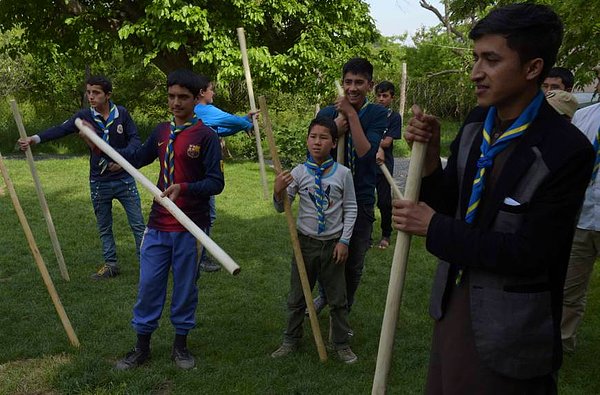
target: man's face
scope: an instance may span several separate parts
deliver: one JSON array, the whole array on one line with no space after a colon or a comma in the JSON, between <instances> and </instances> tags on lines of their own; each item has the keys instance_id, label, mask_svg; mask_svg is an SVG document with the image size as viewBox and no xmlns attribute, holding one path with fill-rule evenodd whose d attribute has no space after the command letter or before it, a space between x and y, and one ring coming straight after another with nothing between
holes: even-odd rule
<instances>
[{"instance_id":1,"label":"man's face","mask_svg":"<svg viewBox=\"0 0 600 395\"><path fill-rule=\"evenodd\" d=\"M194 108L197 103L197 99L193 95L189 89L179 85L173 85L168 88L168 101L169 109L177 120L184 122L193 117L194 113Z\"/></svg>"},{"instance_id":2,"label":"man's face","mask_svg":"<svg viewBox=\"0 0 600 395\"><path fill-rule=\"evenodd\" d=\"M377 102L387 108L389 108L392 102L393 98L393 97L389 91L387 92L378 92L376 96L377 96Z\"/></svg>"},{"instance_id":3,"label":"man's face","mask_svg":"<svg viewBox=\"0 0 600 395\"><path fill-rule=\"evenodd\" d=\"M507 40L502 36L494 34L489 34L483 36L475 41L473 50L474 62L471 74L471 79L476 85L475 91L478 105L485 107L490 106L497 107L499 116L506 114L512 116L515 108L519 108L516 117L520 111L524 95L539 73L529 66L534 62L539 65L540 59L531 60L522 64L518 53L507 46Z\"/></svg>"},{"instance_id":4,"label":"man's face","mask_svg":"<svg viewBox=\"0 0 600 395\"><path fill-rule=\"evenodd\" d=\"M360 74L356 74L349 72L344 75L343 82L343 89L346 96L351 104L356 108L360 108L364 102L366 95L371 91L372 87L372 81L369 81L364 75Z\"/></svg>"},{"instance_id":5,"label":"man's face","mask_svg":"<svg viewBox=\"0 0 600 395\"><path fill-rule=\"evenodd\" d=\"M317 162L321 163L329 156L332 149L336 147L336 143L334 142L329 129L321 125L314 125L309 132L307 139L307 147L313 159Z\"/></svg>"},{"instance_id":6,"label":"man's face","mask_svg":"<svg viewBox=\"0 0 600 395\"><path fill-rule=\"evenodd\" d=\"M566 87L560 77L546 77L544 81L541 86L544 93L544 94L551 90L560 90L567 91Z\"/></svg>"},{"instance_id":7,"label":"man's face","mask_svg":"<svg viewBox=\"0 0 600 395\"><path fill-rule=\"evenodd\" d=\"M86 93L90 106L97 109L102 108L107 104L110 98L111 93L105 93L100 85L94 85L86 84Z\"/></svg>"}]
</instances>

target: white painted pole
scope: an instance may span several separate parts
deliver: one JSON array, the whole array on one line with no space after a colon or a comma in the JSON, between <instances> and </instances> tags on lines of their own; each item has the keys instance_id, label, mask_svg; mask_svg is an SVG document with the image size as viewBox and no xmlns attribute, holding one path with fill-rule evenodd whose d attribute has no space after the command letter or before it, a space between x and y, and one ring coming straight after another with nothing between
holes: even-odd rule
<instances>
[{"instance_id":1,"label":"white painted pole","mask_svg":"<svg viewBox=\"0 0 600 395\"><path fill-rule=\"evenodd\" d=\"M78 348L80 344L58 295L46 266L40 253L31 230L19 201L1 154L0 152L0 169L11 198L14 207L26 237L31 251L39 271L49 293L62 324L72 345Z\"/></svg>"},{"instance_id":2,"label":"white painted pole","mask_svg":"<svg viewBox=\"0 0 600 395\"><path fill-rule=\"evenodd\" d=\"M50 237L57 260L61 275L64 280L70 281L69 274L64 259L61 248L49 209L35 165L31 149L29 146L25 152L25 153L34 182L38 198L47 226ZM11 109L21 138L26 140L27 136L19 109L15 100L10 100Z\"/></svg>"},{"instance_id":3,"label":"white painted pole","mask_svg":"<svg viewBox=\"0 0 600 395\"><path fill-rule=\"evenodd\" d=\"M240 268L227 253L223 250L198 227L176 204L166 197L161 197L162 193L159 188L134 167L113 148L101 138L88 126L79 118L74 122L79 129L93 144L110 157L139 182L153 195L155 200L164 207L191 233L192 233L201 244L230 274L236 275L240 272Z\"/></svg>"},{"instance_id":4,"label":"white painted pole","mask_svg":"<svg viewBox=\"0 0 600 395\"><path fill-rule=\"evenodd\" d=\"M395 333L397 325L401 300L404 284L411 238L409 234L399 231L396 242L390 276L385 309L377 357L376 366L372 390L372 395L386 394L388 376L391 364ZM405 199L417 203L419 194L426 150L426 144L414 142L412 146L411 156L405 191Z\"/></svg>"},{"instance_id":5,"label":"white painted pole","mask_svg":"<svg viewBox=\"0 0 600 395\"><path fill-rule=\"evenodd\" d=\"M403 120L404 118L405 107L406 99L406 94L407 72L407 66L405 62L403 62L402 66L401 87L400 93L401 91L400 101L399 112Z\"/></svg>"},{"instance_id":6,"label":"white painted pole","mask_svg":"<svg viewBox=\"0 0 600 395\"><path fill-rule=\"evenodd\" d=\"M295 221L293 216L290 202L286 190L283 194L284 204L284 208L296 263L309 316L311 327L320 359L324 363L327 359L327 352L323 341L317 316L312 299L312 294L300 245ZM264 96L259 96L259 102L261 111L265 124L265 129L270 149L274 167L277 174L281 173L282 169L281 163L278 156L277 149L268 112L266 100Z\"/></svg>"},{"instance_id":7,"label":"white painted pole","mask_svg":"<svg viewBox=\"0 0 600 395\"><path fill-rule=\"evenodd\" d=\"M249 64L246 43L244 29L242 27L237 28L237 32L240 45L240 49L242 54L242 59L244 71L247 87L251 111L256 112L256 105L254 96L253 87ZM255 135L260 172L263 189L263 195L266 200L269 200L271 196L269 192L266 176L264 157L261 142L258 120L253 116L254 135Z\"/></svg>"}]
</instances>

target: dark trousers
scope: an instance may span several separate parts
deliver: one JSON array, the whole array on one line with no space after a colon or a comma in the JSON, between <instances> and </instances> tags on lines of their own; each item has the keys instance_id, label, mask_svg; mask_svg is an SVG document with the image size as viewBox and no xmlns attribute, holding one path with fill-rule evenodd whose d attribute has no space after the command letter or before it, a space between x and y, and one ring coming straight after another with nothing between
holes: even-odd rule
<instances>
[{"instance_id":1,"label":"dark trousers","mask_svg":"<svg viewBox=\"0 0 600 395\"><path fill-rule=\"evenodd\" d=\"M348 333L350 329L348 322L348 315L346 303L346 288L344 272L344 265L334 263L333 254L338 239L323 241L317 240L299 233L300 245L311 290L312 290L318 275L329 301L332 330L332 341L335 348L339 349L348 345L349 338ZM290 289L287 302L288 306L288 321L286 330L284 334L284 342L295 344L302 338L306 304L295 258L292 258Z\"/></svg>"},{"instance_id":2,"label":"dark trousers","mask_svg":"<svg viewBox=\"0 0 600 395\"><path fill-rule=\"evenodd\" d=\"M382 237L390 238L392 231L391 219L392 211L392 199L391 188L387 180L384 175L381 173L377 175L376 183L377 199L377 206L380 211L381 217L381 225Z\"/></svg>"},{"instance_id":3,"label":"dark trousers","mask_svg":"<svg viewBox=\"0 0 600 395\"><path fill-rule=\"evenodd\" d=\"M349 254L348 259L345 265L345 271L348 311L350 311L351 307L354 303L356 292L361 279L364 266L364 260L370 244L370 240L374 219L374 207L371 205L365 205L359 204L357 216L349 246ZM326 295L320 282L319 291L321 298L328 302Z\"/></svg>"},{"instance_id":4,"label":"dark trousers","mask_svg":"<svg viewBox=\"0 0 600 395\"><path fill-rule=\"evenodd\" d=\"M557 395L556 378L551 374L544 376L527 379L519 379L503 376L485 366L479 357L471 324L469 286L468 276L465 272L461 286L453 285L446 305L444 317L435 323L425 395Z\"/></svg>"}]
</instances>

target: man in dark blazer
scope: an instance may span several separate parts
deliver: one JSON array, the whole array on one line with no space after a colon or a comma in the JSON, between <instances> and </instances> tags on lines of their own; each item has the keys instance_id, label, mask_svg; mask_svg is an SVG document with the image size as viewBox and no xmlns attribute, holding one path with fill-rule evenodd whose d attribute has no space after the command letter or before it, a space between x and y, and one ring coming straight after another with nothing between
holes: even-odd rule
<instances>
[{"instance_id":1,"label":"man in dark blazer","mask_svg":"<svg viewBox=\"0 0 600 395\"><path fill-rule=\"evenodd\" d=\"M469 34L474 43L471 79L475 83L478 106L468 116L452 145L447 165L443 170L440 161L440 125L435 116L424 114L416 107L405 133L407 142L428 142L421 193L422 202L394 201L393 219L396 229L427 237L427 250L440 259L433 286L430 313L435 321L426 394L556 394L556 375L562 360L560 333L562 291L576 219L592 169L594 153L588 140L547 104L539 87L554 63L563 35L562 22L548 6L529 4L514 4L496 9L476 24Z\"/></svg>"}]
</instances>

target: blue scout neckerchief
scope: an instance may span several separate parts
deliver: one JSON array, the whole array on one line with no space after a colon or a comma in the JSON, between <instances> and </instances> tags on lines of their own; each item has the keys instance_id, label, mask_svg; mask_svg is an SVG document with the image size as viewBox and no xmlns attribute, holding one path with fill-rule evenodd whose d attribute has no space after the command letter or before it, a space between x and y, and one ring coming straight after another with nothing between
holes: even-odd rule
<instances>
[{"instance_id":1,"label":"blue scout neckerchief","mask_svg":"<svg viewBox=\"0 0 600 395\"><path fill-rule=\"evenodd\" d=\"M103 134L102 135L103 140L108 144L109 142L109 130L110 126L114 123L114 121L118 116L118 110L115 104L111 101L109 101L109 107L110 109L108 117L105 124L103 116L92 107L91 109L93 118L101 130ZM101 175L106 171L108 164L107 158L101 157L98 163L100 170Z\"/></svg>"},{"instance_id":2,"label":"blue scout neckerchief","mask_svg":"<svg viewBox=\"0 0 600 395\"><path fill-rule=\"evenodd\" d=\"M346 142L345 153L347 161L347 165L351 170L354 175L355 169L355 161L357 157L356 151L353 144L351 130L347 135ZM363 116L369 103L368 99L366 97L365 102L358 112L359 120ZM338 157L338 162L340 159Z\"/></svg>"},{"instance_id":3,"label":"blue scout neckerchief","mask_svg":"<svg viewBox=\"0 0 600 395\"><path fill-rule=\"evenodd\" d=\"M322 186L321 179L323 173L335 163L332 157L330 155L320 166L315 162L310 155L304 164L306 167L314 172L315 176L314 180L315 184L314 188L315 190L315 204L317 209L318 229L318 234L321 234L325 229L325 218L323 206L325 202L325 198Z\"/></svg>"},{"instance_id":4,"label":"blue scout neckerchief","mask_svg":"<svg viewBox=\"0 0 600 395\"><path fill-rule=\"evenodd\" d=\"M111 101L109 101L109 105L110 109L109 113L108 118L105 123L102 115L98 112L94 108L92 113L94 120L99 126L103 133L102 137L105 142L109 144L109 128L114 122L118 114L116 105Z\"/></svg>"},{"instance_id":5,"label":"blue scout neckerchief","mask_svg":"<svg viewBox=\"0 0 600 395\"><path fill-rule=\"evenodd\" d=\"M490 145L490 132L493 130L497 109L493 106L489 108L484 124L483 131L483 139L480 147L481 155L477 162L478 170L475 177L465 219L466 223L473 223L484 190L486 169L490 169L493 164L494 158L508 146L512 140L519 138L526 130L537 115L539 109L544 99L543 91L539 91L535 97L520 115L517 119L494 143Z\"/></svg>"},{"instance_id":6,"label":"blue scout neckerchief","mask_svg":"<svg viewBox=\"0 0 600 395\"><path fill-rule=\"evenodd\" d=\"M163 180L164 188L166 189L174 183L174 142L178 134L187 128L194 125L198 122L198 118L195 116L190 119L182 125L178 126L175 125L175 119L173 118L170 124L170 131L169 140L166 149L164 159Z\"/></svg>"}]
</instances>

